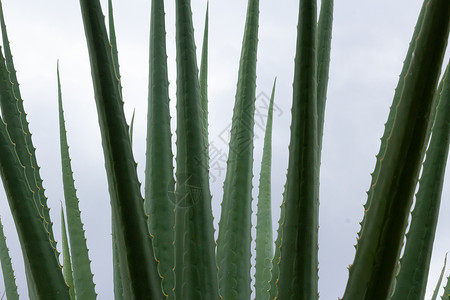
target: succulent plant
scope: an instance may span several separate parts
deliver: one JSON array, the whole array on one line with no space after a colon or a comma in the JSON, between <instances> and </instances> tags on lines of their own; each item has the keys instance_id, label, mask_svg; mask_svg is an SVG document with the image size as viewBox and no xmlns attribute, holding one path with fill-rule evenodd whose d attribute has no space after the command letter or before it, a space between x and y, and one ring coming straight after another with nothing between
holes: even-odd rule
<instances>
[{"instance_id":1,"label":"succulent plant","mask_svg":"<svg viewBox=\"0 0 450 300\"><path fill-rule=\"evenodd\" d=\"M256 115L256 76L260 10L259 0L249 0L247 10L233 114L230 126L229 146L218 231L216 241L212 209L211 190L213 148L208 133L215 120L209 118L210 103L208 93L209 3L206 12L201 58L197 57L190 0L175 0L176 64L176 125L171 119L165 9L163 0L151 0L146 158L143 196L133 146L133 121L129 125L126 117L112 2L108 1L108 29L99 0L79 0L87 45L110 198L111 209L114 297L120 299L251 299L253 281L256 299L319 299L319 184L330 59L333 16L333 1L300 0L295 55L288 167L283 201L275 245L272 237L271 200L272 129L274 106L276 102L275 83L268 104L257 208L255 278L251 278L254 147ZM450 78L447 71L441 76L450 28L450 3L446 0L425 0L403 66L381 142L358 237L354 262L349 268L349 277L343 299L424 299L449 147L450 119ZM57 77L62 169L67 226L62 211L61 224L63 261L61 265L52 223L9 44L2 9L0 15L4 54L0 55L0 172L21 245L30 299L93 299L97 297L86 238L75 188L64 119L62 87L58 66ZM19 298L6 245L0 234L0 256L8 299ZM410 229L406 235L408 219L415 198ZM172 128L175 124L176 144L172 145Z\"/></svg>"}]
</instances>

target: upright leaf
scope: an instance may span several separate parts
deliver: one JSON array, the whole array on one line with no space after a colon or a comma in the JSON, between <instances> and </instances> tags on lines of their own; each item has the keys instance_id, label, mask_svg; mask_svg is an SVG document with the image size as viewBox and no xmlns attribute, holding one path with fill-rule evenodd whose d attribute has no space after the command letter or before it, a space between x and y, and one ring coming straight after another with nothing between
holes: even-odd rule
<instances>
[{"instance_id":1,"label":"upright leaf","mask_svg":"<svg viewBox=\"0 0 450 300\"><path fill-rule=\"evenodd\" d=\"M251 264L250 260L251 254L251 222L252 182L254 125L257 53L259 17L259 0L248 0L246 21L241 53L237 87L232 123L226 174L224 185L221 216L219 226L217 258L219 269L219 284L221 296L227 299L250 299L251 291L251 283L250 272Z\"/></svg>"},{"instance_id":2,"label":"upright leaf","mask_svg":"<svg viewBox=\"0 0 450 300\"><path fill-rule=\"evenodd\" d=\"M432 300L436 300L437 298L438 293L442 282L445 270L447 261L447 253L445 256L444 265L443 267L437 283L431 299Z\"/></svg>"},{"instance_id":3,"label":"upright leaf","mask_svg":"<svg viewBox=\"0 0 450 300\"><path fill-rule=\"evenodd\" d=\"M0 220L0 259L2 271L6 297L10 300L19 300L19 295L17 289L14 272L11 261L8 248L6 242L6 238L4 234L3 227Z\"/></svg>"},{"instance_id":4,"label":"upright leaf","mask_svg":"<svg viewBox=\"0 0 450 300\"><path fill-rule=\"evenodd\" d=\"M118 247L117 243L116 234L117 236L114 214L111 215L112 231L112 237L113 259L113 269L114 291L114 295L116 300L123 299L123 290L122 279L120 273L120 268ZM122 99L122 89L120 81L120 76L118 54L117 44L114 21L114 16L113 9L112 0L108 0L108 10L109 30L109 34L111 46L111 52L113 59L114 68L114 72L116 79L119 83L119 94ZM132 122L129 130L130 142L131 146L132 146L134 111L133 113Z\"/></svg>"},{"instance_id":5,"label":"upright leaf","mask_svg":"<svg viewBox=\"0 0 450 300\"><path fill-rule=\"evenodd\" d=\"M73 278L72 267L70 252L68 239L67 234L65 217L64 216L64 211L61 203L61 227L62 241L63 263L63 273L65 281L69 288L70 298L73 300L75 300L75 291Z\"/></svg>"},{"instance_id":6,"label":"upright leaf","mask_svg":"<svg viewBox=\"0 0 450 300\"><path fill-rule=\"evenodd\" d=\"M327 94L329 74L331 49L332 28L333 18L333 12L334 0L322 0L321 5L318 24L317 43L317 98L318 130L319 157L321 157L322 141L324 122L325 106Z\"/></svg>"},{"instance_id":7,"label":"upright leaf","mask_svg":"<svg viewBox=\"0 0 450 300\"><path fill-rule=\"evenodd\" d=\"M96 299L95 285L93 281L93 275L91 271L86 238L81 219L81 213L79 207L79 200L76 194L69 150L65 125L59 70L58 65L57 75L58 85L58 97L59 119L60 139L61 161L63 185L68 227L70 246L72 252L73 272L73 277L76 295L80 299Z\"/></svg>"},{"instance_id":8,"label":"upright leaf","mask_svg":"<svg viewBox=\"0 0 450 300\"><path fill-rule=\"evenodd\" d=\"M381 161L380 169L374 184L369 207L366 214L367 218L358 243L358 247L343 299L386 299L391 289L392 281L402 246L404 235L423 156L425 151L427 134L430 122L429 120L433 99L448 38L450 26L450 2L446 0L430 0L426 5L426 9L422 25L411 60L410 65L404 79L403 90L397 108L391 133L387 141L386 149Z\"/></svg>"},{"instance_id":9,"label":"upright leaf","mask_svg":"<svg viewBox=\"0 0 450 300\"><path fill-rule=\"evenodd\" d=\"M278 299L318 299L318 293L318 168L317 97L316 33L317 23L317 2L312 0L300 0L297 40L297 48L295 62L291 133L288 170L285 197L285 218L283 223L281 247L280 271L278 283Z\"/></svg>"},{"instance_id":10,"label":"upright leaf","mask_svg":"<svg viewBox=\"0 0 450 300\"><path fill-rule=\"evenodd\" d=\"M111 50L111 54L113 59L113 64L114 74L118 83L119 93L121 98L123 97L122 93L121 78L119 67L119 64L118 51L116 34L115 30L114 17L113 9L112 0L108 0L108 12L109 30L109 34Z\"/></svg>"},{"instance_id":11,"label":"upright leaf","mask_svg":"<svg viewBox=\"0 0 450 300\"><path fill-rule=\"evenodd\" d=\"M283 200L280 209L280 217L278 222L277 237L275 241L275 249L272 261L271 268L270 290L269 291L269 299L272 300L276 299L278 292L277 284L278 282L280 269L279 267L281 252L281 244L283 233L283 224L285 217L285 192L283 195Z\"/></svg>"},{"instance_id":12,"label":"upright leaf","mask_svg":"<svg viewBox=\"0 0 450 300\"><path fill-rule=\"evenodd\" d=\"M145 212L150 216L148 220L148 228L153 238L155 255L159 262L158 269L162 277L162 284L164 292L169 299L174 299L174 244L174 204L169 197L169 191L174 192L173 160L170 121L168 69L167 64L164 1L160 0L152 0L151 13L149 56L148 112L147 129L147 145L145 179Z\"/></svg>"},{"instance_id":13,"label":"upright leaf","mask_svg":"<svg viewBox=\"0 0 450 300\"><path fill-rule=\"evenodd\" d=\"M255 268L256 272L255 277L255 291L256 299L268 299L269 295L273 252L272 221L271 198L271 174L272 152L272 134L273 108L276 80L275 80L269 105L264 142L263 155L261 165L258 202L256 234L256 263Z\"/></svg>"},{"instance_id":14,"label":"upright leaf","mask_svg":"<svg viewBox=\"0 0 450 300\"><path fill-rule=\"evenodd\" d=\"M137 176L136 164L133 157L129 136L129 130L125 118L117 81L113 69L113 61L99 0L80 0L82 15L89 52L94 90L101 133L112 209L116 223L116 236L120 259L120 270L126 299L162 299L161 281L158 273L151 240L148 234L147 221L143 206L143 199L140 192L140 186Z\"/></svg>"},{"instance_id":15,"label":"upright leaf","mask_svg":"<svg viewBox=\"0 0 450 300\"><path fill-rule=\"evenodd\" d=\"M124 291L123 287L121 274L120 269L119 255L118 251L117 238L117 234L116 223L114 219L114 215L112 215L112 239L113 261L113 273L114 299L117 300L123 300L124 298Z\"/></svg>"},{"instance_id":16,"label":"upright leaf","mask_svg":"<svg viewBox=\"0 0 450 300\"><path fill-rule=\"evenodd\" d=\"M177 299L195 300L200 299L210 300L219 298L215 253L214 232L211 205L211 197L208 179L208 169L206 157L200 92L190 0L176 0L176 31L177 73L177 126L176 189L173 197L175 205L175 293Z\"/></svg>"},{"instance_id":17,"label":"upright leaf","mask_svg":"<svg viewBox=\"0 0 450 300\"><path fill-rule=\"evenodd\" d=\"M208 66L208 43L209 21L209 0L207 3L207 7L205 19L203 39L202 48L202 53L201 58L199 79L201 98L203 114L203 123L205 139L205 144L208 148L209 144L208 129L208 97L207 88ZM208 162L207 165L209 168L209 152L207 158Z\"/></svg>"},{"instance_id":18,"label":"upright leaf","mask_svg":"<svg viewBox=\"0 0 450 300\"><path fill-rule=\"evenodd\" d=\"M419 183L419 190L416 196L416 203L412 215L412 219L403 256L400 262L400 272L398 276L395 291L392 300L399 300L407 298L423 299L425 295L433 246L438 218L445 172L448 155L450 136L450 77L447 70L441 84L442 88L437 91L434 103L436 112L436 119L434 125L431 129L432 134L430 143L426 153L426 158L424 163L421 177Z\"/></svg>"},{"instance_id":19,"label":"upright leaf","mask_svg":"<svg viewBox=\"0 0 450 300\"><path fill-rule=\"evenodd\" d=\"M442 300L449 300L450 298L450 277L447 277L447 283L445 287L444 286L444 291L442 296L441 297Z\"/></svg>"},{"instance_id":20,"label":"upright leaf","mask_svg":"<svg viewBox=\"0 0 450 300\"><path fill-rule=\"evenodd\" d=\"M135 114L135 110L134 108L130 124L129 134L130 138L130 143L132 147L133 145L133 136L134 126Z\"/></svg>"}]
</instances>

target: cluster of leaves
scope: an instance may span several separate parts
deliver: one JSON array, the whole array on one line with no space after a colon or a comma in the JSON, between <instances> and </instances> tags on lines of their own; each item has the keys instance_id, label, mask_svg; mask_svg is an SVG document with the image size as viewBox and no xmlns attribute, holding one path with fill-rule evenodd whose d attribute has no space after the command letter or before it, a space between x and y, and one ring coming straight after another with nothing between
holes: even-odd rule
<instances>
[{"instance_id":1,"label":"cluster of leaves","mask_svg":"<svg viewBox=\"0 0 450 300\"><path fill-rule=\"evenodd\" d=\"M147 142L147 156L145 176L145 199L141 194L131 143L132 131L125 120L112 6L109 0L109 36L98 0L80 0L82 14L89 54L111 202L113 247L114 293L117 299L249 299L251 294L251 217L256 68L259 18L259 0L249 0L240 63L217 245L214 238L208 168L208 109L207 76L208 10L206 16L200 72L197 66L190 0L176 0L177 93L176 170L174 175L169 106L164 4L163 0L152 0L151 13ZM450 137L450 78L446 71L439 86L439 79L450 28L450 2L446 0L425 0L404 64L386 126L372 179L354 259L343 299L423 299L437 220ZM317 22L317 0L300 0L294 77L291 134L288 169L275 253L273 249L271 211L271 138L275 82L270 101L259 187L257 222L255 294L257 299L318 299L318 234L320 161L330 58L333 0L322 0ZM5 58L0 54L0 172L22 246L30 299L95 299L96 295L69 157L58 72L58 85L61 151L68 236L62 211L63 268L60 264L45 196L14 68L2 10L0 13ZM4 238L0 235L0 254L8 299L18 299L13 272ZM404 255L399 259L408 219L422 164L423 168Z\"/></svg>"}]
</instances>

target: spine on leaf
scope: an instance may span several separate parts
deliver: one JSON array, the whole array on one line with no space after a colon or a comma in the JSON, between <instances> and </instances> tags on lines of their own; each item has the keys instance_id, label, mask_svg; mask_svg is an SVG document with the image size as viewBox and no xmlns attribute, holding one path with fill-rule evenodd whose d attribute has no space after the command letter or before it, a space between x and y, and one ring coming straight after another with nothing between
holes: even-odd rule
<instances>
[{"instance_id":1,"label":"spine on leaf","mask_svg":"<svg viewBox=\"0 0 450 300\"><path fill-rule=\"evenodd\" d=\"M318 168L317 97L317 70L316 51L317 5L316 1L300 0L297 46L295 62L291 133L288 170L285 195L285 217L282 230L280 269L277 299L318 299L318 186Z\"/></svg>"},{"instance_id":2,"label":"spine on leaf","mask_svg":"<svg viewBox=\"0 0 450 300\"><path fill-rule=\"evenodd\" d=\"M214 233L211 206L211 197L208 179L208 169L205 150L204 131L202 116L201 97L199 83L190 0L176 0L176 38L177 72L177 157L176 188L172 198L175 205L175 289L176 299L196 300L201 299L210 300L219 298L219 294L217 278L217 266L215 260L215 252Z\"/></svg>"},{"instance_id":3,"label":"spine on leaf","mask_svg":"<svg viewBox=\"0 0 450 300\"><path fill-rule=\"evenodd\" d=\"M91 65L91 69L100 127L110 194L113 218L116 226L116 239L118 247L121 274L124 291L124 299L162 299L161 280L157 270L157 264L154 256L152 243L148 233L147 220L143 206L143 199L140 192L140 184L137 177L136 164L133 157L129 136L129 129L125 119L122 100L120 96L119 86L114 73L110 44L107 35L102 11L98 0L80 0L81 8Z\"/></svg>"},{"instance_id":4,"label":"spine on leaf","mask_svg":"<svg viewBox=\"0 0 450 300\"><path fill-rule=\"evenodd\" d=\"M173 197L169 197L169 193L173 193L174 189L172 144L171 140L168 73L167 64L164 1L160 0L153 0L151 8L150 36L148 102L147 139L147 145L145 179L145 213L150 216L148 220L148 228L153 240L155 255L159 263L158 270L162 277L162 287L168 299L174 299L174 236L174 208Z\"/></svg>"},{"instance_id":5,"label":"spine on leaf","mask_svg":"<svg viewBox=\"0 0 450 300\"><path fill-rule=\"evenodd\" d=\"M429 119L440 70L447 43L450 25L450 2L446 0L431 0L427 3L422 25L408 69L405 75L402 92L397 107L391 132L387 140L386 149L380 163L380 168L374 183L364 226L362 233L358 242L358 247L343 299L384 299L388 297L392 285L395 269L399 258L410 209L426 145L426 139L430 123Z\"/></svg>"},{"instance_id":6,"label":"spine on leaf","mask_svg":"<svg viewBox=\"0 0 450 300\"><path fill-rule=\"evenodd\" d=\"M226 175L224 185L224 191L219 229L217 257L219 269L219 284L221 296L227 299L249 299L251 293L250 264L251 250L251 224L252 180L254 124L256 79L256 70L258 35L259 17L259 0L249 0L248 5L244 36L242 46L236 95L233 115Z\"/></svg>"},{"instance_id":7,"label":"spine on leaf","mask_svg":"<svg viewBox=\"0 0 450 300\"><path fill-rule=\"evenodd\" d=\"M59 70L58 65L57 75L58 83L58 98L59 118L60 140L61 159L64 194L67 217L67 221L69 236L70 247L72 252L73 270L73 277L76 295L80 299L96 299L95 285L93 281L93 275L90 266L90 262L84 228L81 219L81 213L79 207L79 201L76 192L70 158L64 117Z\"/></svg>"},{"instance_id":8,"label":"spine on leaf","mask_svg":"<svg viewBox=\"0 0 450 300\"><path fill-rule=\"evenodd\" d=\"M256 272L255 277L255 293L256 299L268 299L269 295L270 285L273 250L272 221L271 198L271 174L272 152L272 134L273 112L273 108L276 80L275 80L269 106L264 142L263 157L262 157L259 188L256 234L256 263L255 268Z\"/></svg>"}]
</instances>

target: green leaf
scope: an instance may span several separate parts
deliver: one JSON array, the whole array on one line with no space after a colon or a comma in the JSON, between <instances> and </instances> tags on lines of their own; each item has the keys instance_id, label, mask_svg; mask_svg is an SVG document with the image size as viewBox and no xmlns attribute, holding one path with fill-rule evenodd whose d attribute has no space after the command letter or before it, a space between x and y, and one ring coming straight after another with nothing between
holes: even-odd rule
<instances>
[{"instance_id":1,"label":"green leaf","mask_svg":"<svg viewBox=\"0 0 450 300\"><path fill-rule=\"evenodd\" d=\"M122 100L123 94L122 95L121 77L119 67L119 60L118 55L117 40L115 31L114 18L112 0L108 0L108 9L109 31L109 35L110 41L111 53L113 60L113 64L114 72L116 79L118 82L119 93Z\"/></svg>"},{"instance_id":2,"label":"green leaf","mask_svg":"<svg viewBox=\"0 0 450 300\"><path fill-rule=\"evenodd\" d=\"M91 271L86 238L81 219L81 213L79 207L79 200L76 194L69 150L65 125L62 98L59 69L59 64L57 71L58 89L58 100L59 118L60 140L62 174L68 229L69 234L70 246L72 252L73 272L73 277L76 295L80 299L96 299L95 285L93 281L93 275Z\"/></svg>"},{"instance_id":3,"label":"green leaf","mask_svg":"<svg viewBox=\"0 0 450 300\"><path fill-rule=\"evenodd\" d=\"M444 291L442 296L441 297L442 300L449 300L450 298L450 276L448 277L447 278L447 283L445 287L444 286Z\"/></svg>"},{"instance_id":4,"label":"green leaf","mask_svg":"<svg viewBox=\"0 0 450 300\"><path fill-rule=\"evenodd\" d=\"M318 293L318 167L317 98L317 74L316 51L317 5L316 1L300 0L297 40L297 49L295 62L291 133L288 170L285 197L285 218L283 223L281 247L280 272L278 283L278 299L318 299Z\"/></svg>"},{"instance_id":5,"label":"green leaf","mask_svg":"<svg viewBox=\"0 0 450 300\"><path fill-rule=\"evenodd\" d=\"M270 285L273 250L272 221L271 198L271 174L272 152L272 133L273 111L273 107L275 91L276 79L275 79L270 100L265 133L263 155L261 165L257 215L256 240L255 289L256 299L268 299L269 295Z\"/></svg>"},{"instance_id":6,"label":"green leaf","mask_svg":"<svg viewBox=\"0 0 450 300\"><path fill-rule=\"evenodd\" d=\"M443 267L437 283L431 299L432 300L436 300L437 298L438 293L442 282L445 271L447 260L447 255L446 253L444 261L444 265Z\"/></svg>"},{"instance_id":7,"label":"green leaf","mask_svg":"<svg viewBox=\"0 0 450 300\"><path fill-rule=\"evenodd\" d=\"M114 291L114 296L116 300L120 300L123 299L123 293L124 293L120 271L120 266L118 248L116 234L116 228L114 214L112 214L111 223L112 221L112 237L113 259L113 269ZM115 77L119 82L119 93L122 100L122 88L120 80L121 76L120 77L118 54L117 43L115 31L113 8L111 0L108 0L108 12L109 28L111 47L111 51L113 59ZM130 144L133 145L132 140L133 139L134 111L129 131Z\"/></svg>"},{"instance_id":8,"label":"green leaf","mask_svg":"<svg viewBox=\"0 0 450 300\"><path fill-rule=\"evenodd\" d=\"M71 260L68 240L66 228L66 224L63 207L61 202L61 231L62 235L63 269L63 273L65 281L69 288L70 298L73 300L75 300L75 292Z\"/></svg>"},{"instance_id":9,"label":"green leaf","mask_svg":"<svg viewBox=\"0 0 450 300\"><path fill-rule=\"evenodd\" d=\"M148 229L152 236L155 255L159 263L158 270L162 277L162 284L164 292L170 299L174 299L173 289L175 284L174 280L174 224L175 220L174 209L174 204L169 197L169 191L174 192L173 158L170 122L169 91L166 46L166 39L164 1L160 0L152 0L151 15L149 55L149 70L147 136L147 145L145 179L145 212L150 216L148 220Z\"/></svg>"},{"instance_id":10,"label":"green leaf","mask_svg":"<svg viewBox=\"0 0 450 300\"><path fill-rule=\"evenodd\" d=\"M251 294L250 262L251 252L251 223L252 181L254 125L256 78L257 47L258 43L259 9L259 0L248 0L246 21L241 53L237 87L233 115L226 173L218 238L217 260L219 268L219 284L221 296L227 299L249 299Z\"/></svg>"},{"instance_id":11,"label":"green leaf","mask_svg":"<svg viewBox=\"0 0 450 300\"><path fill-rule=\"evenodd\" d=\"M319 158L321 155L322 143L322 139L324 127L324 120L329 74L331 48L333 13L334 0L322 0L321 5L318 24L317 56L317 97L318 129Z\"/></svg>"},{"instance_id":12,"label":"green leaf","mask_svg":"<svg viewBox=\"0 0 450 300\"><path fill-rule=\"evenodd\" d=\"M131 120L129 132L130 142L131 146L133 146L133 136L134 126L135 114L135 110L134 108Z\"/></svg>"},{"instance_id":13,"label":"green leaf","mask_svg":"<svg viewBox=\"0 0 450 300\"><path fill-rule=\"evenodd\" d=\"M414 30L399 78L399 80L394 95L392 105L391 105L387 121L385 124L385 129L382 137L379 151L375 158L377 158L375 167L373 172L371 175L371 182L370 187L367 193L368 197L363 209L365 209L363 219L360 223L361 227L360 231L357 234L359 239L361 235L362 229L364 227L367 210L370 206L373 192L373 187L377 180L381 165L381 160L386 150L387 140L391 133L393 124L394 122L398 104L403 90L405 76L408 70L416 44L417 38L421 29L425 12L426 6L429 0L425 0L423 4ZM354 246L357 250L358 245Z\"/></svg>"},{"instance_id":14,"label":"green leaf","mask_svg":"<svg viewBox=\"0 0 450 300\"><path fill-rule=\"evenodd\" d=\"M37 207L38 199L37 201L38 193L32 189L32 185L27 174L27 166L22 162L21 157L18 153L18 145L12 141L10 133L8 132L6 123L0 117L0 173L14 220L21 244L28 284L30 298L35 299L70 299L68 289L64 281L63 277L57 256L57 252L52 246L49 240L49 234L45 227L46 222L41 210ZM11 85L7 76L4 58L0 54L0 91L2 100L8 97L12 97Z\"/></svg>"},{"instance_id":15,"label":"green leaf","mask_svg":"<svg viewBox=\"0 0 450 300\"><path fill-rule=\"evenodd\" d=\"M448 38L450 26L450 2L446 0L430 0L426 5L426 9L422 25L411 60L410 65L404 79L404 85L397 108L391 133L387 141L386 149L381 161L380 169L374 184L370 202L366 216L366 220L359 241L354 262L350 272L344 299L386 299L391 288L394 275L401 249L414 193L426 145L426 139L429 127L433 99Z\"/></svg>"},{"instance_id":16,"label":"green leaf","mask_svg":"<svg viewBox=\"0 0 450 300\"><path fill-rule=\"evenodd\" d=\"M32 141L27 119L22 100L11 51L6 28L1 1L0 2L0 25L2 33L2 38L4 47L6 66L3 70L7 79L7 83L2 90L2 97L0 97L0 101L2 108L3 118L8 125L12 140L16 143L17 151L21 158L22 162L26 168L26 175L30 183L31 189L37 193L36 198L36 204L40 212L44 217L43 224L49 235L49 239L57 257L59 256L56 246L56 242L53 234L52 225L44 189L42 183L36 158L36 153Z\"/></svg>"},{"instance_id":17,"label":"green leaf","mask_svg":"<svg viewBox=\"0 0 450 300\"><path fill-rule=\"evenodd\" d=\"M113 271L114 293L114 299L117 300L122 300L124 299L123 294L124 296L124 293L121 275L120 270L120 266L118 248L116 234L117 236L116 230L116 226L114 218L114 214L112 217L112 236L113 258Z\"/></svg>"},{"instance_id":18,"label":"green leaf","mask_svg":"<svg viewBox=\"0 0 450 300\"><path fill-rule=\"evenodd\" d=\"M280 209L280 217L278 223L277 238L275 242L275 250L274 255L272 261L271 273L270 286L269 295L269 299L272 300L276 299L278 293L278 289L277 285L279 277L280 268L279 267L281 252L281 242L283 234L283 225L285 217L285 192L283 195L283 200Z\"/></svg>"},{"instance_id":19,"label":"green leaf","mask_svg":"<svg viewBox=\"0 0 450 300\"><path fill-rule=\"evenodd\" d=\"M208 94L207 89L208 67L208 48L209 14L209 2L208 0L205 18L204 30L202 48L199 79L202 106L203 114L203 123L205 138L205 144L208 148L209 143L208 130ZM207 165L209 168L209 152L207 158L208 161Z\"/></svg>"},{"instance_id":20,"label":"green leaf","mask_svg":"<svg viewBox=\"0 0 450 300\"><path fill-rule=\"evenodd\" d=\"M447 164L450 136L450 76L448 76L448 65L447 70L439 88L435 94L434 109L436 118L434 125L431 129L432 134L430 143L426 153L426 158L423 166L422 175L419 182L419 188L416 198L416 203L412 215L412 219L409 231L407 234L407 239L403 256L400 262L400 272L397 278L396 288L392 300L398 300L405 299L405 297L417 297L419 300L425 297L426 288L430 264L438 218L445 172L445 168Z\"/></svg>"},{"instance_id":21,"label":"green leaf","mask_svg":"<svg viewBox=\"0 0 450 300\"><path fill-rule=\"evenodd\" d=\"M19 295L17 289L14 272L11 261L8 248L6 242L6 238L4 234L3 227L0 220L0 259L2 270L3 278L5 286L5 291L7 299L12 300L19 300Z\"/></svg>"},{"instance_id":22,"label":"green leaf","mask_svg":"<svg viewBox=\"0 0 450 300\"><path fill-rule=\"evenodd\" d=\"M80 0L81 8L91 65L91 69L103 146L112 210L116 223L117 242L120 258L120 267L124 291L124 298L129 299L162 299L161 282L153 252L153 248L147 227L147 219L143 206L143 199L140 192L140 184L137 177L136 164L133 157L129 136L129 130L124 116L123 103L120 96L119 86L114 73L113 60L104 22L104 17L98 0Z\"/></svg>"},{"instance_id":23,"label":"green leaf","mask_svg":"<svg viewBox=\"0 0 450 300\"><path fill-rule=\"evenodd\" d=\"M176 0L176 32L177 74L177 127L176 188L172 198L175 204L175 293L177 299L197 300L203 299L210 300L219 298L219 294L217 278L217 266L215 260L215 253L214 232L211 205L211 197L208 179L208 169L206 157L200 92L197 63L193 30L191 6L189 0Z\"/></svg>"}]
</instances>

